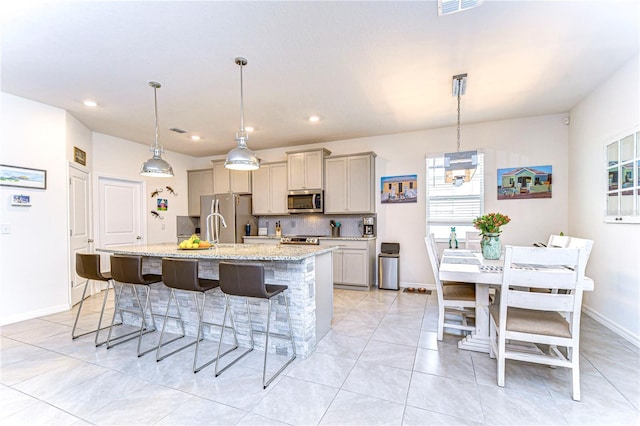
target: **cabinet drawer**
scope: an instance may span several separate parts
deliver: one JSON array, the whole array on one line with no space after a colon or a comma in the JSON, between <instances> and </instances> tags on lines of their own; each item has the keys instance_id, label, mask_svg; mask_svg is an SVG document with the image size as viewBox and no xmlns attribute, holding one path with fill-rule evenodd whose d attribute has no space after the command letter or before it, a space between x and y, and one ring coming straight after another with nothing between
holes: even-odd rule
<instances>
[{"instance_id":1,"label":"cabinet drawer","mask_svg":"<svg viewBox=\"0 0 640 426\"><path fill-rule=\"evenodd\" d=\"M341 249L354 249L367 250L367 241L342 240L335 239L335 240L330 239L326 240L327 239L320 239L320 246L326 247L331 246L337 246Z\"/></svg>"}]
</instances>

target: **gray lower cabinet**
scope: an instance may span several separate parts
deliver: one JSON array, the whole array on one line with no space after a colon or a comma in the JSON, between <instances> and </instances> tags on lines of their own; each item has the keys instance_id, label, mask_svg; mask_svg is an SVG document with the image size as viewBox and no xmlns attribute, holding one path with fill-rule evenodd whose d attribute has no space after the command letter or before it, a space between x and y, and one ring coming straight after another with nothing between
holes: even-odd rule
<instances>
[{"instance_id":1,"label":"gray lower cabinet","mask_svg":"<svg viewBox=\"0 0 640 426\"><path fill-rule=\"evenodd\" d=\"M375 239L352 240L336 239L320 239L320 246L337 246L338 250L333 251L333 277L334 287L341 288L363 290L367 290L375 284Z\"/></svg>"}]
</instances>

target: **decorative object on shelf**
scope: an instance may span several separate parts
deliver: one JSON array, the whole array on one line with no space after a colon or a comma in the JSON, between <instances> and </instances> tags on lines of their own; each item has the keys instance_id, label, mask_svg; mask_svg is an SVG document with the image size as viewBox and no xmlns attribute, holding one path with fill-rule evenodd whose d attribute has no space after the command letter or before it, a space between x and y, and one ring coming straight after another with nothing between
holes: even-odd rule
<instances>
[{"instance_id":1,"label":"decorative object on shelf","mask_svg":"<svg viewBox=\"0 0 640 426\"><path fill-rule=\"evenodd\" d=\"M84 166L86 166L86 152L77 147L74 146L74 161Z\"/></svg>"},{"instance_id":2,"label":"decorative object on shelf","mask_svg":"<svg viewBox=\"0 0 640 426\"><path fill-rule=\"evenodd\" d=\"M46 189L46 171L44 170L13 166L0 164L0 186L9 186L36 189Z\"/></svg>"},{"instance_id":3,"label":"decorative object on shelf","mask_svg":"<svg viewBox=\"0 0 640 426\"><path fill-rule=\"evenodd\" d=\"M381 178L381 203L388 203L392 204L399 203L410 203L417 202L417 175L404 175L400 176L390 176Z\"/></svg>"},{"instance_id":4,"label":"decorative object on shelf","mask_svg":"<svg viewBox=\"0 0 640 426\"><path fill-rule=\"evenodd\" d=\"M247 147L248 133L244 126L243 95L243 68L247 63L247 59L240 57L235 58L235 62L240 68L240 110L241 114L240 121L240 130L236 134L235 139L238 145L227 154L224 166L229 169L238 170L255 170L259 168L260 161L253 152Z\"/></svg>"},{"instance_id":5,"label":"decorative object on shelf","mask_svg":"<svg viewBox=\"0 0 640 426\"><path fill-rule=\"evenodd\" d=\"M171 165L166 161L161 158L163 150L158 141L158 124L157 101L157 89L161 87L160 83L151 81L147 84L154 89L154 102L155 124L155 139L154 143L151 147L151 150L154 156L143 163L140 174L144 176L153 177L173 177L174 175Z\"/></svg>"},{"instance_id":6,"label":"decorative object on shelf","mask_svg":"<svg viewBox=\"0 0 640 426\"><path fill-rule=\"evenodd\" d=\"M497 169L497 200L517 199L548 198L552 197L552 165L543 165L545 166L522 167Z\"/></svg>"},{"instance_id":7,"label":"decorative object on shelf","mask_svg":"<svg viewBox=\"0 0 640 426\"><path fill-rule=\"evenodd\" d=\"M12 197L11 205L14 206L27 207L31 206L30 197L29 195L19 194L13 194Z\"/></svg>"},{"instance_id":8,"label":"decorative object on shelf","mask_svg":"<svg viewBox=\"0 0 640 426\"><path fill-rule=\"evenodd\" d=\"M171 186L167 186L165 187L171 195L178 196L178 193L176 192L175 191Z\"/></svg>"},{"instance_id":9,"label":"decorative object on shelf","mask_svg":"<svg viewBox=\"0 0 640 426\"><path fill-rule=\"evenodd\" d=\"M167 211L168 209L168 200L166 199L157 198L157 210L160 211Z\"/></svg>"},{"instance_id":10,"label":"decorative object on shelf","mask_svg":"<svg viewBox=\"0 0 640 426\"><path fill-rule=\"evenodd\" d=\"M473 219L473 224L476 229L480 230L482 235L481 246L483 257L487 259L499 259L501 254L502 245L500 240L501 226L508 224L511 220L508 216L500 213L489 213Z\"/></svg>"},{"instance_id":11,"label":"decorative object on shelf","mask_svg":"<svg viewBox=\"0 0 640 426\"><path fill-rule=\"evenodd\" d=\"M150 212L152 216L152 217L156 218L163 221L164 217L160 215L160 214L155 211L150 211Z\"/></svg>"},{"instance_id":12,"label":"decorative object on shelf","mask_svg":"<svg viewBox=\"0 0 640 426\"><path fill-rule=\"evenodd\" d=\"M151 194L151 198L153 198L157 196L162 192L163 192L163 189L161 188L159 189L155 189Z\"/></svg>"},{"instance_id":13,"label":"decorative object on shelf","mask_svg":"<svg viewBox=\"0 0 640 426\"><path fill-rule=\"evenodd\" d=\"M454 227L449 228L451 229L449 240L449 246L450 250L452 248L458 249L458 242L456 234L456 228Z\"/></svg>"},{"instance_id":14,"label":"decorative object on shelf","mask_svg":"<svg viewBox=\"0 0 640 426\"><path fill-rule=\"evenodd\" d=\"M460 186L465 182L470 182L477 168L478 162L477 151L460 151L461 142L460 141L460 110L461 96L465 94L466 89L467 73L453 76L452 96L457 96L457 152L449 153L444 153L445 179L445 183L451 183L456 187Z\"/></svg>"}]
</instances>

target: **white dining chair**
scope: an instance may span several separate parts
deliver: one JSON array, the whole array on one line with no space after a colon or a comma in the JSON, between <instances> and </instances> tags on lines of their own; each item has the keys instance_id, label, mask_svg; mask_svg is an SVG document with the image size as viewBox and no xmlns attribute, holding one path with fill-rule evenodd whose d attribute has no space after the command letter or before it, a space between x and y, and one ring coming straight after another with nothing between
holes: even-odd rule
<instances>
[{"instance_id":1,"label":"white dining chair","mask_svg":"<svg viewBox=\"0 0 640 426\"><path fill-rule=\"evenodd\" d=\"M570 238L568 236L560 235L550 235L547 243L546 247L553 248L565 248L568 246Z\"/></svg>"},{"instance_id":2,"label":"white dining chair","mask_svg":"<svg viewBox=\"0 0 640 426\"><path fill-rule=\"evenodd\" d=\"M518 247L506 246L499 305L490 305L490 358L497 358L497 386L505 387L505 361L509 359L569 368L572 370L572 396L575 401L580 401L579 345L580 321L586 253L585 249ZM523 343L550 345L550 352L546 354L536 346L531 347L535 352L523 351L520 344L515 350L507 346L507 341ZM549 288L556 291L548 292L530 292L527 288ZM566 356L558 350L557 346L566 347Z\"/></svg>"},{"instance_id":3,"label":"white dining chair","mask_svg":"<svg viewBox=\"0 0 640 426\"><path fill-rule=\"evenodd\" d=\"M425 244L431 264L436 284L438 303L438 316L437 339L443 341L444 328L456 329L471 332L476 328L467 323L467 318L475 316L475 284L456 282L441 282L439 275L439 265L440 263L434 236L435 235L431 234L425 238ZM446 314L453 314L459 317L459 322L450 322L446 321Z\"/></svg>"},{"instance_id":4,"label":"white dining chair","mask_svg":"<svg viewBox=\"0 0 640 426\"><path fill-rule=\"evenodd\" d=\"M476 231L467 231L465 235L465 249L470 250L481 250L481 246L480 244L482 236Z\"/></svg>"}]
</instances>

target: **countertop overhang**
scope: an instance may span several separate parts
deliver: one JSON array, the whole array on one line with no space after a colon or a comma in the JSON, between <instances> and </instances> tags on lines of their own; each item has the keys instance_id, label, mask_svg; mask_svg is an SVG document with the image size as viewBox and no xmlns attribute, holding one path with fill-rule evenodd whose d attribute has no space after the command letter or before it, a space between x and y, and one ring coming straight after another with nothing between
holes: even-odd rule
<instances>
[{"instance_id":1,"label":"countertop overhang","mask_svg":"<svg viewBox=\"0 0 640 426\"><path fill-rule=\"evenodd\" d=\"M158 243L160 244L110 246L110 247L95 249L99 252L158 257L188 258L205 259L230 260L265 261L301 261L309 257L315 256L333 251L337 247L322 247L315 245L275 245L253 244L218 244L206 249L179 249L175 243Z\"/></svg>"}]
</instances>

